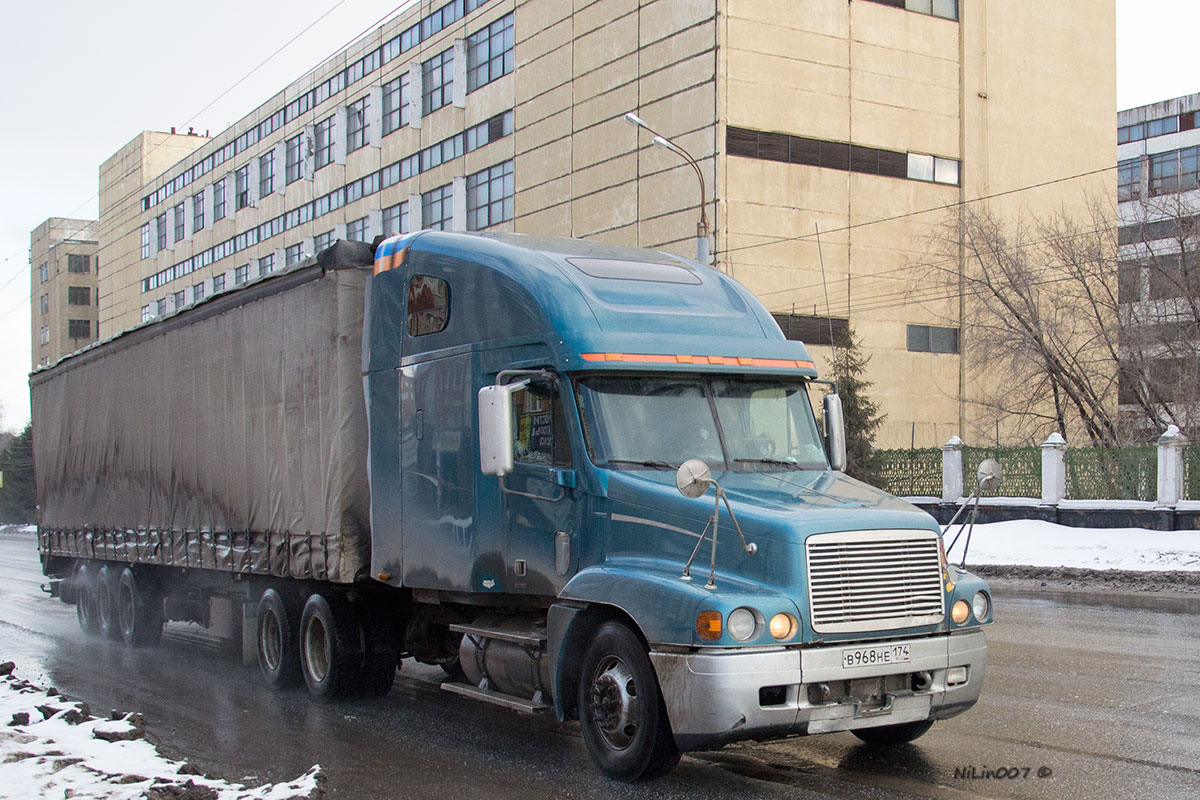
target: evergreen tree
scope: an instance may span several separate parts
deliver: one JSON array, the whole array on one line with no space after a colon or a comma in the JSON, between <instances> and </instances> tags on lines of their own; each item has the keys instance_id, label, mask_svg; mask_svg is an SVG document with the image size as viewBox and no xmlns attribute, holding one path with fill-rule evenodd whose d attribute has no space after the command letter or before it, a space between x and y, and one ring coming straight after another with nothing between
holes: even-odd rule
<instances>
[{"instance_id":1,"label":"evergreen tree","mask_svg":"<svg viewBox=\"0 0 1200 800\"><path fill-rule=\"evenodd\" d=\"M35 502L32 439L31 423L18 435L12 438L0 453L0 469L3 473L3 486L0 490L0 522L12 524L31 524L35 522Z\"/></svg>"},{"instance_id":2,"label":"evergreen tree","mask_svg":"<svg viewBox=\"0 0 1200 800\"><path fill-rule=\"evenodd\" d=\"M848 328L836 339L833 356L833 368L838 391L842 401L847 440L847 475L874 485L879 483L882 461L874 446L874 436L886 417L879 412L879 407L866 394L872 383L865 379L865 371L870 358L862 354L859 342L852 329Z\"/></svg>"}]
</instances>

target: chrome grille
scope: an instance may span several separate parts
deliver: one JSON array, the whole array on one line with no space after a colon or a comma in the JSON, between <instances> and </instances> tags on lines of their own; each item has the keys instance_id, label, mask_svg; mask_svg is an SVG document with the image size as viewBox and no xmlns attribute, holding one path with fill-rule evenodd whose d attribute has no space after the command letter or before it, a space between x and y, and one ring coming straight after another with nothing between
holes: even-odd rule
<instances>
[{"instance_id":1,"label":"chrome grille","mask_svg":"<svg viewBox=\"0 0 1200 800\"><path fill-rule=\"evenodd\" d=\"M846 532L812 535L806 541L810 613L814 632L831 633L894 629L939 623L944 617L944 596L937 534L927 531L898 530L894 531Z\"/></svg>"}]
</instances>

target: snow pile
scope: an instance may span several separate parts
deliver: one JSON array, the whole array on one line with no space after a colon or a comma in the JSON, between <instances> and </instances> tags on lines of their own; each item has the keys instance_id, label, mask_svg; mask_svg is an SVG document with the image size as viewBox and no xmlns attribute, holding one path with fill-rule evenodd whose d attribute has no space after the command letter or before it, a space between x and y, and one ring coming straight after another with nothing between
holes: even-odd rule
<instances>
[{"instance_id":1,"label":"snow pile","mask_svg":"<svg viewBox=\"0 0 1200 800\"><path fill-rule=\"evenodd\" d=\"M1024 520L975 525L967 558L968 565L1012 565L1136 571L1200 571L1200 531L1156 531L1138 528L1110 529L1074 528L1043 521ZM964 533L949 556L953 563L960 561L966 537ZM952 542L959 529L957 524L947 532L947 547Z\"/></svg>"},{"instance_id":2,"label":"snow pile","mask_svg":"<svg viewBox=\"0 0 1200 800\"><path fill-rule=\"evenodd\" d=\"M165 759L143 738L144 722L138 714L125 714L118 719L104 720L92 717L86 703L65 700L55 689L42 689L15 677L11 661L0 666L0 798L84 798L169 800L281 800L323 797L319 765L291 783L266 785L254 789L189 773L187 763Z\"/></svg>"}]
</instances>

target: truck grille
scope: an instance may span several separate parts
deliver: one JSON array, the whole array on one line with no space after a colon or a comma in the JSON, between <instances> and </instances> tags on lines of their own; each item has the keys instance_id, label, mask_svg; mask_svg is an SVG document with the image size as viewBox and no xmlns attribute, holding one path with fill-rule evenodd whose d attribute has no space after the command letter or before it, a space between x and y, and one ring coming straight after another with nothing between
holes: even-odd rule
<instances>
[{"instance_id":1,"label":"truck grille","mask_svg":"<svg viewBox=\"0 0 1200 800\"><path fill-rule=\"evenodd\" d=\"M938 537L932 531L893 531L841 532L809 536L806 542L810 612L813 629L819 633L831 633L894 629L939 623L944 618L944 599Z\"/></svg>"}]
</instances>

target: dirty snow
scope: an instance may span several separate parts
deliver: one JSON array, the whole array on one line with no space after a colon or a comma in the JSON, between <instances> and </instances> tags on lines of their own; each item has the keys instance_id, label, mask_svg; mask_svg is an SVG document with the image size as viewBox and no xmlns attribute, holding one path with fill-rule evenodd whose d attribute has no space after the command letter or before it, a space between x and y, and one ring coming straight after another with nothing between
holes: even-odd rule
<instances>
[{"instance_id":1,"label":"dirty snow","mask_svg":"<svg viewBox=\"0 0 1200 800\"><path fill-rule=\"evenodd\" d=\"M85 703L67 700L52 689L35 686L16 675L10 662L0 665L0 672L11 671L0 679L0 798L27 800L56 798L157 799L176 798L191 800L283 800L321 797L319 765L293 782L252 788L193 774L186 763L165 758L143 736L144 722L138 714L125 714L114 720L94 718Z\"/></svg>"}]
</instances>

